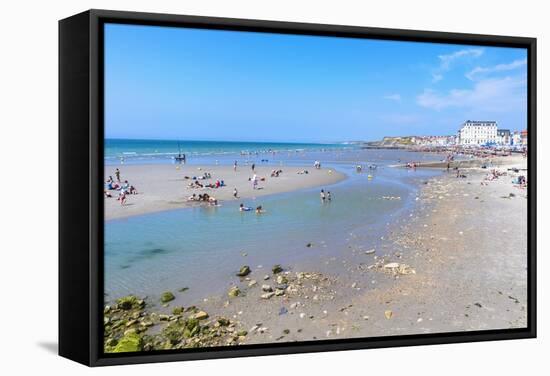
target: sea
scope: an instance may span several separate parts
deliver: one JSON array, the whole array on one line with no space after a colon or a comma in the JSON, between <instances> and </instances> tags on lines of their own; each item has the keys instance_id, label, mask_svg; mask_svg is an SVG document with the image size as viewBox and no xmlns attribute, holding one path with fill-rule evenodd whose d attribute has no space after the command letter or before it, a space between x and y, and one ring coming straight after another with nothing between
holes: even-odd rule
<instances>
[{"instance_id":1,"label":"sea","mask_svg":"<svg viewBox=\"0 0 550 376\"><path fill-rule=\"evenodd\" d=\"M304 189L261 197L261 205L268 210L264 215L238 212L238 202L222 202L220 207L192 207L105 221L104 274L105 300L109 301L128 294L156 297L164 291L176 291L186 287L185 302L193 305L208 296L224 294L235 280L235 274L242 265L249 265L253 270L268 273L273 264L280 264L288 270L317 271L343 276L347 269L334 262L351 250L378 249L391 224L409 217L414 211L420 186L428 179L442 173L442 171L398 168L394 166L411 161L431 161L443 159L442 155L395 150L363 149L357 145L347 144L219 142L202 141L105 140L105 165L176 163L172 157L185 152L188 164L232 164L236 160L241 165L250 164L279 166L302 166L312 169L314 161L320 161L323 168L335 169L345 174L347 179L328 186ZM332 199L330 203L320 203L319 188L331 191ZM361 172L356 171L359 164L363 167Z\"/></svg>"}]
</instances>

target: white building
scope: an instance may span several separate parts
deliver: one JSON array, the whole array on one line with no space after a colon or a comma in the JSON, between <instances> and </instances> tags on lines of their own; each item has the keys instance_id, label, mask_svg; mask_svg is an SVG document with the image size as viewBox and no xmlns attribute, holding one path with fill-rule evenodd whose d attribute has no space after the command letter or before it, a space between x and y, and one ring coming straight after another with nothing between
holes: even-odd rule
<instances>
[{"instance_id":1,"label":"white building","mask_svg":"<svg viewBox=\"0 0 550 376\"><path fill-rule=\"evenodd\" d=\"M458 143L461 145L474 145L495 144L497 141L497 123L494 121L473 121L467 120L458 132Z\"/></svg>"}]
</instances>

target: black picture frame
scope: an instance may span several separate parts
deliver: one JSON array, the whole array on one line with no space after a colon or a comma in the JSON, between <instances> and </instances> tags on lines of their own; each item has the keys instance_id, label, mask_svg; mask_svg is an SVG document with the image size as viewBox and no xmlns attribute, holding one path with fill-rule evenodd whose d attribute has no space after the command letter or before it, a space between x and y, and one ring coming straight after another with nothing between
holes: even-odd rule
<instances>
[{"instance_id":1,"label":"black picture frame","mask_svg":"<svg viewBox=\"0 0 550 376\"><path fill-rule=\"evenodd\" d=\"M59 355L90 366L172 361L360 349L529 338L536 338L536 100L536 38L531 38L392 29L286 22L98 10L90 10L59 21L59 298ZM115 354L103 354L103 195L101 182L103 168L103 24L118 23L278 33L441 43L483 46L518 47L527 49L528 58L528 103L527 119L529 139L528 164L530 184L528 194L528 323L527 328L350 339L313 341L294 343L277 343L228 347ZM68 178L82 182L90 188L82 200L68 199L71 188L62 183Z\"/></svg>"}]
</instances>

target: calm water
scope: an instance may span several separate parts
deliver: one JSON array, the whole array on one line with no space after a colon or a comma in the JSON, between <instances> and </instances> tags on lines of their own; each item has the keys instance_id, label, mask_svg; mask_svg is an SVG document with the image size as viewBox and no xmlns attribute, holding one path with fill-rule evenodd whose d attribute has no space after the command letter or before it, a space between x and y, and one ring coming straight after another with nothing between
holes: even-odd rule
<instances>
[{"instance_id":1,"label":"calm water","mask_svg":"<svg viewBox=\"0 0 550 376\"><path fill-rule=\"evenodd\" d=\"M311 165L315 159L321 160L324 166L338 169L348 176L346 180L325 188L333 193L332 203L322 204L319 198L319 188L302 190L244 201L248 206L263 205L267 213L259 216L251 212L238 212L238 202L223 202L222 207L195 207L108 221L105 226L105 286L108 299L131 293L141 295L156 296L163 291L189 287L188 299L198 299L211 294L223 293L234 279L235 272L245 263L257 270L260 265L267 272L274 263L296 268L324 269L326 258L341 255L350 245L367 249L376 246L385 232L386 224L413 209L419 182L438 173L433 171L414 171L387 167L400 161L435 160L438 156L390 150L337 149L323 152L313 148L305 151L273 154L266 153L252 157L258 163L269 154L269 165ZM371 173L374 178L368 179L369 172L357 174L354 167L358 163L375 163L380 167ZM381 196L400 196L401 200L384 200ZM195 156L197 164L210 156ZM336 269L329 270L336 274L344 271ZM315 247L305 247L310 241Z\"/></svg>"},{"instance_id":2,"label":"calm water","mask_svg":"<svg viewBox=\"0 0 550 376\"><path fill-rule=\"evenodd\" d=\"M349 145L339 144L289 143L245 142L201 141L150 140L113 139L105 139L105 164L118 164L122 161L126 163L165 163L172 162L174 156L177 156L180 152L186 154L189 160L209 158L213 160L226 158L233 159L237 156L244 155L253 155L257 153L275 153L307 151L333 149L345 149L350 147Z\"/></svg>"}]
</instances>

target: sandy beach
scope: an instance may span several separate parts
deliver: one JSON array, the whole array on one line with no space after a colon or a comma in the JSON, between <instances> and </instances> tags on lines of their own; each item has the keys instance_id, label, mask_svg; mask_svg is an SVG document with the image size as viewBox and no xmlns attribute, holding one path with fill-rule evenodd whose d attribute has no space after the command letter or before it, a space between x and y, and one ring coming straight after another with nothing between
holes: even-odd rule
<instances>
[{"instance_id":1,"label":"sandy beach","mask_svg":"<svg viewBox=\"0 0 550 376\"><path fill-rule=\"evenodd\" d=\"M258 179L266 178L258 183L258 189L253 189L252 182L248 180L254 176L250 166L239 166L235 172L232 166L152 164L153 165L133 165L111 166L105 168L105 181L110 176L115 177L115 168L120 168L122 183L126 180L137 189L138 195L127 195L126 205L121 205L116 199L118 191L111 191L113 198L105 198L105 220L120 218L143 214L187 207L200 204L186 199L194 193L197 195L206 193L216 198L223 206L223 201L230 200L235 201L233 190L237 187L239 199L246 203L247 199L319 186L329 185L345 179L345 175L337 171L326 168L316 169L312 167L266 166L258 166L254 169ZM206 172L210 173L212 178L205 180L198 180L203 184L213 183L217 180L223 180L226 186L218 188L188 188L189 183L193 182L192 177L202 176ZM277 177L271 177L272 169L280 169L284 172ZM309 174L297 174L306 169Z\"/></svg>"},{"instance_id":2,"label":"sandy beach","mask_svg":"<svg viewBox=\"0 0 550 376\"><path fill-rule=\"evenodd\" d=\"M174 299L159 305L157 297L148 297L147 308L138 308L146 312L156 332L164 333L147 339L149 348L183 348L198 343L206 345L228 345L341 338L448 332L524 327L527 322L527 202L526 189L511 183L517 175L526 175L526 160L521 155L492 159L496 168L502 175L495 179L486 180L490 170L473 163L461 171L466 177L457 178L452 171L425 181L417 196L414 210L409 216L387 224L390 234L377 249L365 249L358 245L341 250L339 256L318 260L323 264L344 266L348 271L337 276L315 270L298 270L282 263L282 271L273 272L270 266L251 266L245 275L228 280L228 294L221 296L205 296L202 301L190 301L185 298L185 291L173 291ZM215 330L205 329L191 341L166 342L166 328L176 322L187 323L197 315L206 327L214 325ZM240 263L247 266L247 255L243 254ZM220 318L229 320L228 326L220 324ZM116 332L109 329L108 335L116 336ZM320 180L326 171L318 171Z\"/></svg>"}]
</instances>

